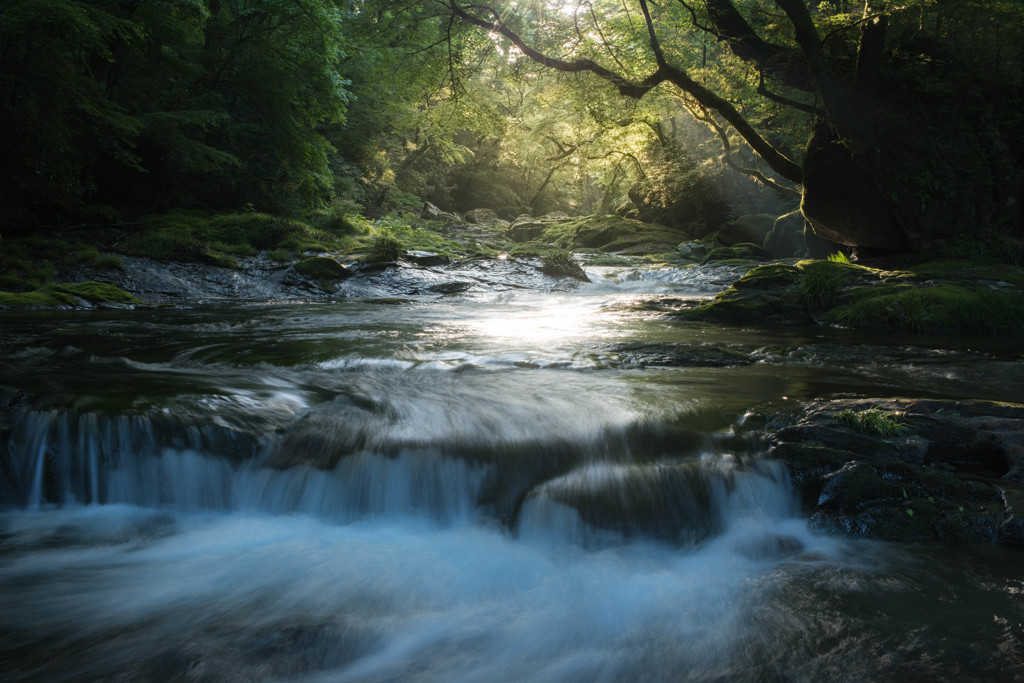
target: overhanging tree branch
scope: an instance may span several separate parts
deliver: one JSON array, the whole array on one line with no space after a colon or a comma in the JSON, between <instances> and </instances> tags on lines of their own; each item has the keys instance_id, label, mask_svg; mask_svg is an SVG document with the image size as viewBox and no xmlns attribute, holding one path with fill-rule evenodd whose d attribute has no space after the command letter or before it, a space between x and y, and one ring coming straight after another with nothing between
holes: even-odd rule
<instances>
[{"instance_id":1,"label":"overhanging tree branch","mask_svg":"<svg viewBox=\"0 0 1024 683\"><path fill-rule=\"evenodd\" d=\"M583 59L568 61L548 56L526 44L517 33L509 28L494 9L489 7L471 6L494 16L493 20L485 19L468 11L453 0L448 0L448 6L456 16L473 25L504 36L526 56L532 60L544 66L565 72L576 73L591 72L616 87L621 95L638 99L665 80L660 71L656 71L642 81L630 80L589 59Z\"/></svg>"},{"instance_id":2,"label":"overhanging tree branch","mask_svg":"<svg viewBox=\"0 0 1024 683\"><path fill-rule=\"evenodd\" d=\"M498 12L489 6L475 5L464 8L455 0L444 0L453 14L471 24L505 37L527 57L544 66L565 72L578 73L590 72L615 86L621 95L639 99L660 83L667 81L691 96L701 105L720 114L740 135L755 152L780 176L795 183L802 183L802 172L799 164L789 158L761 136L732 103L692 79L685 70L669 63L662 50L646 0L639 1L658 69L640 81L628 79L589 59L581 59L569 61L551 57L526 44L522 37L502 20ZM490 15L490 19L470 11L470 9Z\"/></svg>"},{"instance_id":3,"label":"overhanging tree branch","mask_svg":"<svg viewBox=\"0 0 1024 683\"><path fill-rule=\"evenodd\" d=\"M754 151L774 170L788 180L802 184L802 174L800 166L777 149L759 134L733 104L695 81L682 69L668 63L660 45L648 5L647 0L640 0L640 5L646 22L651 43L651 47L661 71L665 74L667 80L691 96L701 105L719 113L741 136Z\"/></svg>"}]
</instances>

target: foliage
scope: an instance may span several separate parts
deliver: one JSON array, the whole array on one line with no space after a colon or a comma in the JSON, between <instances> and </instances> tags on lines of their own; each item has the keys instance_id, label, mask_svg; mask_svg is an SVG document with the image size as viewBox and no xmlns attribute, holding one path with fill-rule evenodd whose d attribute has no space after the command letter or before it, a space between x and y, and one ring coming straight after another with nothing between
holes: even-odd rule
<instances>
[{"instance_id":1,"label":"foliage","mask_svg":"<svg viewBox=\"0 0 1024 683\"><path fill-rule=\"evenodd\" d=\"M838 251L833 253L828 256L828 261L836 263L840 263L849 264L850 261L846 254L840 251Z\"/></svg>"},{"instance_id":2,"label":"foliage","mask_svg":"<svg viewBox=\"0 0 1024 683\"><path fill-rule=\"evenodd\" d=\"M587 113L606 117L600 126L613 137L621 106L615 94L643 104L671 97L708 127L725 164L782 193L792 192L779 178L802 184L804 211L819 235L843 243L891 249L920 249L936 236L950 236L972 224L1019 232L1022 222L1019 182L1023 92L1018 47L1024 37L1024 7L1018 3L987 3L956 0L911 0L901 3L867 3L862 12L850 13L848 3L769 2L765 0L710 0L700 3L615 2L611 0L561 5L522 3L509 12L451 0L452 17L484 31L512 69L527 61L559 71L567 83L582 77L605 102ZM640 210L702 194L702 179L686 177L686 163L668 163L664 173L657 163L643 166L631 197ZM661 150L671 150L662 125L671 119L663 115L645 121L658 135ZM593 103L584 96L572 98L577 107Z\"/></svg>"},{"instance_id":3,"label":"foliage","mask_svg":"<svg viewBox=\"0 0 1024 683\"><path fill-rule=\"evenodd\" d=\"M797 292L798 298L805 306L822 309L831 307L840 289L847 281L850 272L837 266L843 262L830 259L826 261L803 262Z\"/></svg>"},{"instance_id":4,"label":"foliage","mask_svg":"<svg viewBox=\"0 0 1024 683\"><path fill-rule=\"evenodd\" d=\"M585 274L582 268L577 262L571 253L565 250L549 250L541 255L542 262L539 270L544 273L553 277L568 277L579 280L589 282L589 278Z\"/></svg>"},{"instance_id":5,"label":"foliage","mask_svg":"<svg viewBox=\"0 0 1024 683\"><path fill-rule=\"evenodd\" d=\"M281 210L322 202L333 185L327 158L331 149L321 130L322 125L342 122L348 95L338 71L341 27L334 3L324 0L263 0L196 0L178 3L89 0L11 0L0 13L0 98L11 105L0 109L0 142L8 152L0 166L0 219L9 228L31 218L57 220L73 217L82 202L147 207L188 204L215 207L254 205Z\"/></svg>"},{"instance_id":6,"label":"foliage","mask_svg":"<svg viewBox=\"0 0 1024 683\"><path fill-rule=\"evenodd\" d=\"M143 227L124 242L122 248L127 254L162 259L201 263L226 267L239 267L233 256L250 256L260 250L273 251L281 260L291 253L300 255L310 252L338 251L353 243L347 233L351 230L348 224L331 224L338 232L314 228L302 220L251 212L233 214L209 215L201 213L174 212L167 214L147 217Z\"/></svg>"},{"instance_id":7,"label":"foliage","mask_svg":"<svg viewBox=\"0 0 1024 683\"><path fill-rule=\"evenodd\" d=\"M845 425L867 434L877 435L886 438L901 436L909 432L909 427L897 420L895 415L875 408L859 411L854 411L850 409L845 409L836 414L836 418Z\"/></svg>"},{"instance_id":8,"label":"foliage","mask_svg":"<svg viewBox=\"0 0 1024 683\"><path fill-rule=\"evenodd\" d=\"M387 228L381 228L370 238L370 244L369 259L373 262L390 262L397 261L405 252L405 248L401 241Z\"/></svg>"}]
</instances>

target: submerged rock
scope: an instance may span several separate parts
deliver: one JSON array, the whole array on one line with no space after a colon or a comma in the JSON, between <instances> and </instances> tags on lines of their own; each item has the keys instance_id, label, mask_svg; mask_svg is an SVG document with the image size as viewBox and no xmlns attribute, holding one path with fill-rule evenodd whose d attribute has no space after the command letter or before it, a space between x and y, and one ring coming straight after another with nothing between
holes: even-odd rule
<instances>
[{"instance_id":1,"label":"submerged rock","mask_svg":"<svg viewBox=\"0 0 1024 683\"><path fill-rule=\"evenodd\" d=\"M841 399L814 402L806 406L802 420L773 434L772 455L787 465L814 528L830 533L887 540L942 540L956 542L997 542L1009 545L1024 545L1024 405L971 401Z\"/></svg>"},{"instance_id":2,"label":"submerged rock","mask_svg":"<svg viewBox=\"0 0 1024 683\"><path fill-rule=\"evenodd\" d=\"M730 348L719 345L683 343L679 342L625 342L608 345L605 350L621 357L625 362L643 367L728 367L754 364L754 360L749 353L737 348Z\"/></svg>"}]
</instances>

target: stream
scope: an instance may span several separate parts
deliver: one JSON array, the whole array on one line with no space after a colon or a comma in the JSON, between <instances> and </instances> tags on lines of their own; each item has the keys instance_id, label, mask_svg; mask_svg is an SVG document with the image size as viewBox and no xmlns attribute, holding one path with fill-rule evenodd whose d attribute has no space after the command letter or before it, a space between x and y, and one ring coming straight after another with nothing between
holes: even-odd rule
<instances>
[{"instance_id":1,"label":"stream","mask_svg":"<svg viewBox=\"0 0 1024 683\"><path fill-rule=\"evenodd\" d=\"M1024 579L1019 552L993 546L888 543L824 536L809 530L784 467L766 456L770 418L813 398L834 396L970 398L1024 402L1024 353L1016 337L883 336L822 328L736 326L670 321L630 304L651 296L709 297L721 286L663 271L590 267L591 283L569 291L474 287L462 293L121 310L0 312L0 386L9 388L0 481L0 678L11 681L146 680L231 681L1024 681ZM662 365L631 354L632 344L672 348L684 360ZM701 362L708 349L736 351L736 363Z\"/></svg>"}]
</instances>

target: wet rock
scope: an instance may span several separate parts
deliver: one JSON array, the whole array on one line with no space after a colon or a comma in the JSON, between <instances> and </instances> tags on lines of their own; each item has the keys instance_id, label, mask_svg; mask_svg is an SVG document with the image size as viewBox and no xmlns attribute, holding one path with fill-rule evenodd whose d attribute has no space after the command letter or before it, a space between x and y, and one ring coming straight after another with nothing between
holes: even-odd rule
<instances>
[{"instance_id":1,"label":"wet rock","mask_svg":"<svg viewBox=\"0 0 1024 683\"><path fill-rule=\"evenodd\" d=\"M748 353L737 348L731 348L701 344L693 344L670 342L627 342L608 345L604 350L620 356L625 362L643 367L728 367L754 364L754 360Z\"/></svg>"},{"instance_id":2,"label":"wet rock","mask_svg":"<svg viewBox=\"0 0 1024 683\"><path fill-rule=\"evenodd\" d=\"M444 294L451 294L466 291L472 287L472 283L459 281L454 281L452 282L446 282L433 285L426 287L428 291Z\"/></svg>"},{"instance_id":3,"label":"wet rock","mask_svg":"<svg viewBox=\"0 0 1024 683\"><path fill-rule=\"evenodd\" d=\"M690 241L679 244L674 251L675 256L679 261L697 263L703 263L707 256L708 252L707 246L701 242L697 241Z\"/></svg>"},{"instance_id":4,"label":"wet rock","mask_svg":"<svg viewBox=\"0 0 1024 683\"><path fill-rule=\"evenodd\" d=\"M410 262L423 267L433 267L447 265L450 263L451 259L446 255L425 251L410 250L406 252L405 259Z\"/></svg>"},{"instance_id":5,"label":"wet rock","mask_svg":"<svg viewBox=\"0 0 1024 683\"><path fill-rule=\"evenodd\" d=\"M1016 514L1024 511L1024 488L1018 478L1024 446L1024 406L980 401L950 401L901 399L875 400L841 399L808 403L801 420L772 434L772 455L787 465L813 527L828 533L889 540L942 540L952 542L993 542L1014 545L1024 544L1024 526Z\"/></svg>"},{"instance_id":6,"label":"wet rock","mask_svg":"<svg viewBox=\"0 0 1024 683\"><path fill-rule=\"evenodd\" d=\"M547 224L531 219L524 220L517 219L508 229L507 236L511 241L521 243L533 241L539 239L547 228Z\"/></svg>"}]
</instances>

